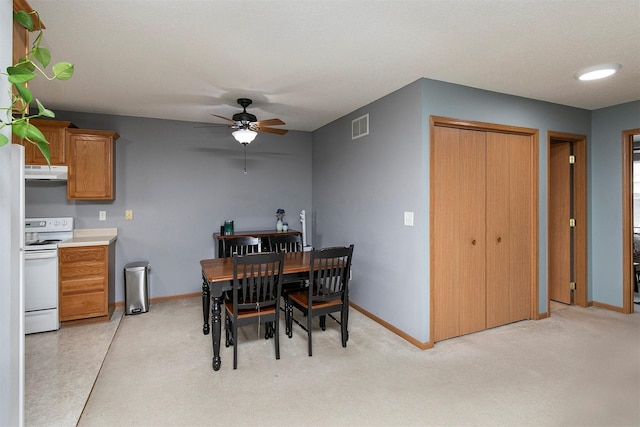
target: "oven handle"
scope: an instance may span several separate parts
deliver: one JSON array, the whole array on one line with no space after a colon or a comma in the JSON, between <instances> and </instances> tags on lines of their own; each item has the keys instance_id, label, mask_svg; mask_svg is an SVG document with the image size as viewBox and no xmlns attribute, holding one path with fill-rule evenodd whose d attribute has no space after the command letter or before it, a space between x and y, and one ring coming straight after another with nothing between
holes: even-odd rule
<instances>
[{"instance_id":1,"label":"oven handle","mask_svg":"<svg viewBox=\"0 0 640 427\"><path fill-rule=\"evenodd\" d=\"M52 258L56 258L57 256L57 250L52 250L54 251L48 251L34 252L26 251L25 254L25 260L46 259Z\"/></svg>"}]
</instances>

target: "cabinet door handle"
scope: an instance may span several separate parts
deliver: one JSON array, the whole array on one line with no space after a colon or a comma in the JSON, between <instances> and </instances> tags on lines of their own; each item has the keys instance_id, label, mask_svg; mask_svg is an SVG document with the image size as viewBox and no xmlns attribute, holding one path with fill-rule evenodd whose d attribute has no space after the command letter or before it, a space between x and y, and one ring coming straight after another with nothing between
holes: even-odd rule
<instances>
[{"instance_id":1,"label":"cabinet door handle","mask_svg":"<svg viewBox=\"0 0 640 427\"><path fill-rule=\"evenodd\" d=\"M502 240L501 237L497 237L497 241L499 244Z\"/></svg>"},{"instance_id":2,"label":"cabinet door handle","mask_svg":"<svg viewBox=\"0 0 640 427\"><path fill-rule=\"evenodd\" d=\"M474 239L471 241L472 245L476 245L476 240Z\"/></svg>"}]
</instances>

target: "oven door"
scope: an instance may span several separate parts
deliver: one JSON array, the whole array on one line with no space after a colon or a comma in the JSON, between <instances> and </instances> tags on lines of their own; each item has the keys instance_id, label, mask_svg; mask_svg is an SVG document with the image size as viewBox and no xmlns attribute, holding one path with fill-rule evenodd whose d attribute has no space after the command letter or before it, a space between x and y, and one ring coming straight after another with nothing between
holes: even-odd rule
<instances>
[{"instance_id":1,"label":"oven door","mask_svg":"<svg viewBox=\"0 0 640 427\"><path fill-rule=\"evenodd\" d=\"M39 251L25 251L25 267L24 271L25 281L25 312L49 309L57 309L58 303L58 264L57 249L53 250Z\"/></svg>"}]
</instances>

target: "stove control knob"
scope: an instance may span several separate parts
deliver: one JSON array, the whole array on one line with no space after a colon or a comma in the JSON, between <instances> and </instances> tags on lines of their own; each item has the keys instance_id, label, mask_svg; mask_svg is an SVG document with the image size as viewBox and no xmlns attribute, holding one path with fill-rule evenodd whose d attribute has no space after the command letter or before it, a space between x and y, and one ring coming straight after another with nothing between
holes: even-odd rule
<instances>
[{"instance_id":1,"label":"stove control knob","mask_svg":"<svg viewBox=\"0 0 640 427\"><path fill-rule=\"evenodd\" d=\"M54 225L57 226L61 225L60 224L60 222L61 221L58 220L54 221Z\"/></svg>"}]
</instances>

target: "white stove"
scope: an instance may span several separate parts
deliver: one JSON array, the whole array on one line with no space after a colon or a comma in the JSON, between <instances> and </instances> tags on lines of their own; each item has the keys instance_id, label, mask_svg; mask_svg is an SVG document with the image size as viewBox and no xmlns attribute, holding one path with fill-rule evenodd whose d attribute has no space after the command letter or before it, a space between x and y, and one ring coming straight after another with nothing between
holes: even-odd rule
<instances>
[{"instance_id":1,"label":"white stove","mask_svg":"<svg viewBox=\"0 0 640 427\"><path fill-rule=\"evenodd\" d=\"M25 218L25 267L24 271L25 281L25 334L55 330L60 328L58 313L58 243L73 238L73 217L58 217L56 218Z\"/></svg>"}]
</instances>

